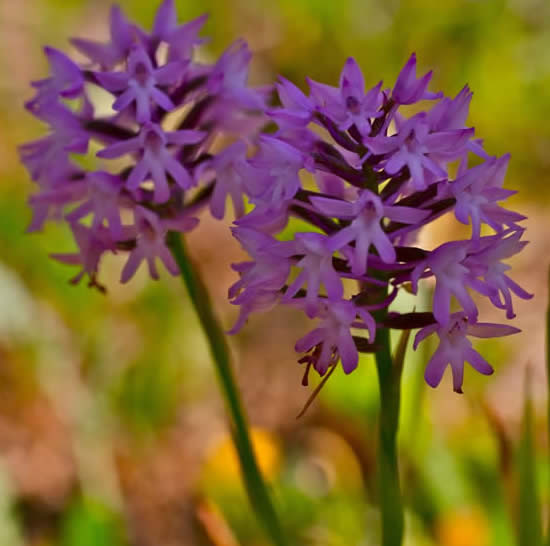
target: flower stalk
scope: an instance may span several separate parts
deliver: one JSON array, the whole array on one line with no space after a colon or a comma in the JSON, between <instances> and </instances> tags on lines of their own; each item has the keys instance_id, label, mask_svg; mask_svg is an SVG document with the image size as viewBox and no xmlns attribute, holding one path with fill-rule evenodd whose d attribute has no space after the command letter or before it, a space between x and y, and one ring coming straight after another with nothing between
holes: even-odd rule
<instances>
[{"instance_id":1,"label":"flower stalk","mask_svg":"<svg viewBox=\"0 0 550 546\"><path fill-rule=\"evenodd\" d=\"M401 366L395 366L390 351L390 337L388 328L381 328L377 330L376 343L379 348L375 355L380 394L379 432L378 441L378 471L379 501L382 524L382 546L401 546L404 532L404 515L399 480L397 437L399 423Z\"/></svg>"},{"instance_id":2,"label":"flower stalk","mask_svg":"<svg viewBox=\"0 0 550 546\"><path fill-rule=\"evenodd\" d=\"M224 332L214 313L208 293L200 277L194 268L187 254L183 240L179 233L171 231L167 236L167 244L181 272L181 277L186 287L208 343L213 360L219 384L229 413L231 417L230 426L232 438L236 449L245 486L251 505L269 537L275 546L284 546L286 543L280 523L265 482L259 468L248 431L247 419L241 401L231 366L230 351L226 341Z\"/></svg>"}]
</instances>

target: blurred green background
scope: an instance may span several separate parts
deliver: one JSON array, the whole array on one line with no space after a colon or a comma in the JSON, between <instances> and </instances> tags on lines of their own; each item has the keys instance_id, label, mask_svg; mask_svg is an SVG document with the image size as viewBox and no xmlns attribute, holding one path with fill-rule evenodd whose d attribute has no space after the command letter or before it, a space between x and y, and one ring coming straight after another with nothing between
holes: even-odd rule
<instances>
[{"instance_id":1,"label":"blurred green background","mask_svg":"<svg viewBox=\"0 0 550 546\"><path fill-rule=\"evenodd\" d=\"M70 251L74 246L66 226L49 225L44 234L24 234L31 216L26 201L33 188L17 159L16 145L43 135L43 128L24 112L21 103L32 95L27 81L43 77L47 68L40 48L47 43L70 52L69 36L106 38L109 3L97 0L0 0L0 546L95 546L266 545L240 486L237 467L226 433L224 412L203 338L182 285L164 273L161 282L152 282L142 269L128 286L119 286L120 258L106 259L101 277L109 289L107 294L67 284L73 270L48 259L48 253ZM255 53L251 82L268 84L279 73L304 86L305 76L335 84L347 56L356 56L370 85L382 78L389 87L411 52L416 51L420 70L435 69L432 88L453 96L468 82L474 92L469 121L491 154L513 153L506 186L519 191L512 205L526 215L530 245L514 260L513 278L536 295L532 301L517 301L517 324L524 332L509 340L482 342L478 346L497 372L489 378L466 372L464 396L453 394L448 376L436 391L423 384L422 372L431 347L407 354L400 439L403 487L407 506L407 546L506 546L516 544L526 515L536 519L533 490L524 489L532 470L544 514L550 499L546 414L545 337L546 274L549 260L550 72L550 3L546 0L248 0L187 2L176 0L181 21L208 11L210 17L205 33L212 38L202 55L215 56L234 38L245 37ZM375 477L377 385L372 361L366 356L351 377L338 370L304 418L294 419L311 392L299 385L303 369L297 364L292 345L311 326L294 310L278 309L257 317L232 341L239 381L252 424L258 455L271 484L289 535L297 545L362 546L379 544ZM243 258L226 225L203 216L201 227L189 236L190 245L227 328L237 312L226 300L226 291L236 277L228 265ZM531 454L526 438L520 451L525 369L531 369L534 412ZM158 2L150 0L125 0L120 3L129 17L149 27ZM464 233L453 219L441 221L423 238L428 245ZM498 321L503 318L481 303L481 320ZM416 302L405 298L398 304L409 311ZM535 546L536 537L520 543Z\"/></svg>"}]
</instances>

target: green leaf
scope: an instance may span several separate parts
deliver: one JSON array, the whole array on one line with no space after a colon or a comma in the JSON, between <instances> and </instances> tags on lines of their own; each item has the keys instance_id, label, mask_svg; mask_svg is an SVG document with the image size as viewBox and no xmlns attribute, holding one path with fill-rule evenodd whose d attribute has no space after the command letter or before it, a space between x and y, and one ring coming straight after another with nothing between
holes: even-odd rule
<instances>
[{"instance_id":1,"label":"green leaf","mask_svg":"<svg viewBox=\"0 0 550 546\"><path fill-rule=\"evenodd\" d=\"M66 546L123 546L127 544L124 535L124 530L120 517L100 501L89 499L78 499L73 503L68 512L63 523L61 545Z\"/></svg>"}]
</instances>

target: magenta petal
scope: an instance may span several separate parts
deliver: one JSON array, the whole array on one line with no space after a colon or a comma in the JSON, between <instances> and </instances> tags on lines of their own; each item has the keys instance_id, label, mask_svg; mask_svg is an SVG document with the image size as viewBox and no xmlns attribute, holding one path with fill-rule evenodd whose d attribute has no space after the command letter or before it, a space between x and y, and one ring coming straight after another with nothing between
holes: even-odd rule
<instances>
[{"instance_id":1,"label":"magenta petal","mask_svg":"<svg viewBox=\"0 0 550 546\"><path fill-rule=\"evenodd\" d=\"M293 282L289 285L285 293L281 299L282 302L287 303L291 301L296 294L306 281L307 275L306 271L302 270L297 276ZM309 292L309 285L308 287L308 294Z\"/></svg>"},{"instance_id":2,"label":"magenta petal","mask_svg":"<svg viewBox=\"0 0 550 546\"><path fill-rule=\"evenodd\" d=\"M207 133L203 131L193 130L181 130L177 131L166 132L165 135L169 143L174 144L184 145L191 144L195 144L199 142L204 139L207 135Z\"/></svg>"},{"instance_id":3,"label":"magenta petal","mask_svg":"<svg viewBox=\"0 0 550 546\"><path fill-rule=\"evenodd\" d=\"M142 124L151 120L151 108L150 99L148 95L144 93L136 93L136 120Z\"/></svg>"},{"instance_id":4,"label":"magenta petal","mask_svg":"<svg viewBox=\"0 0 550 546\"><path fill-rule=\"evenodd\" d=\"M359 358L357 349L349 330L342 330L339 335L337 348L341 358L342 367L345 373L348 374L352 372L357 366Z\"/></svg>"},{"instance_id":5,"label":"magenta petal","mask_svg":"<svg viewBox=\"0 0 550 546\"><path fill-rule=\"evenodd\" d=\"M81 91L83 87L84 80L80 69L77 64L73 62L70 58L60 51L51 47L45 47L44 51L48 59L54 80L59 84L61 93L68 97Z\"/></svg>"},{"instance_id":6,"label":"magenta petal","mask_svg":"<svg viewBox=\"0 0 550 546\"><path fill-rule=\"evenodd\" d=\"M123 72L95 72L94 75L101 85L107 90L113 92L117 92L127 88L128 86L129 77L127 73Z\"/></svg>"},{"instance_id":7,"label":"magenta petal","mask_svg":"<svg viewBox=\"0 0 550 546\"><path fill-rule=\"evenodd\" d=\"M177 14L175 9L174 0L164 0L158 9L155 18L152 31L152 34L155 39L160 40L164 39L170 31L172 31L177 25Z\"/></svg>"},{"instance_id":8,"label":"magenta petal","mask_svg":"<svg viewBox=\"0 0 550 546\"><path fill-rule=\"evenodd\" d=\"M344 95L348 95L351 94L357 96L362 96L364 93L365 85L363 75L361 70L355 59L353 57L349 57L346 61L340 77L340 86Z\"/></svg>"},{"instance_id":9,"label":"magenta petal","mask_svg":"<svg viewBox=\"0 0 550 546\"><path fill-rule=\"evenodd\" d=\"M162 109L168 112L174 109L176 107L172 101L166 94L155 87L150 92L151 97L155 103L159 105Z\"/></svg>"},{"instance_id":10,"label":"magenta petal","mask_svg":"<svg viewBox=\"0 0 550 546\"><path fill-rule=\"evenodd\" d=\"M468 324L467 329L468 336L469 335L480 338L502 337L518 333L522 330L508 325L489 323L474 323L472 324Z\"/></svg>"},{"instance_id":11,"label":"magenta petal","mask_svg":"<svg viewBox=\"0 0 550 546\"><path fill-rule=\"evenodd\" d=\"M130 254L121 274L120 282L124 284L130 280L133 276L137 270L143 259L143 256L140 251L136 247Z\"/></svg>"},{"instance_id":12,"label":"magenta petal","mask_svg":"<svg viewBox=\"0 0 550 546\"><path fill-rule=\"evenodd\" d=\"M114 102L112 106L113 109L119 112L128 107L136 98L135 89L129 88L120 95Z\"/></svg>"},{"instance_id":13,"label":"magenta petal","mask_svg":"<svg viewBox=\"0 0 550 546\"><path fill-rule=\"evenodd\" d=\"M354 209L353 204L343 200L321 197L312 197L311 201L315 208L316 208L325 215L340 218L352 218L354 215Z\"/></svg>"},{"instance_id":14,"label":"magenta petal","mask_svg":"<svg viewBox=\"0 0 550 546\"><path fill-rule=\"evenodd\" d=\"M361 233L357 236L355 248L353 256L352 273L356 275L361 275L366 273L368 257L368 252L371 244L371 240L368 233Z\"/></svg>"},{"instance_id":15,"label":"magenta petal","mask_svg":"<svg viewBox=\"0 0 550 546\"><path fill-rule=\"evenodd\" d=\"M214 187L214 189L211 197L209 203L210 210L213 217L217 219L223 219L225 212L225 205L227 194L225 186L218 181L217 181Z\"/></svg>"},{"instance_id":16,"label":"magenta petal","mask_svg":"<svg viewBox=\"0 0 550 546\"><path fill-rule=\"evenodd\" d=\"M130 174L126 182L126 187L130 190L136 190L140 185L146 178L149 173L149 169L145 161L142 158L136 165Z\"/></svg>"},{"instance_id":17,"label":"magenta petal","mask_svg":"<svg viewBox=\"0 0 550 546\"><path fill-rule=\"evenodd\" d=\"M190 189L193 185L193 181L188 171L176 160L170 156L164 160L164 165L166 169L176 182L182 189Z\"/></svg>"},{"instance_id":18,"label":"magenta petal","mask_svg":"<svg viewBox=\"0 0 550 546\"><path fill-rule=\"evenodd\" d=\"M349 243L354 240L356 231L350 226L345 227L338 232L330 237L327 243L327 248L332 251L340 250Z\"/></svg>"},{"instance_id":19,"label":"magenta petal","mask_svg":"<svg viewBox=\"0 0 550 546\"><path fill-rule=\"evenodd\" d=\"M416 350L420 342L421 342L426 338L431 335L439 329L439 324L432 324L423 328L416 334L413 345L413 349Z\"/></svg>"},{"instance_id":20,"label":"magenta petal","mask_svg":"<svg viewBox=\"0 0 550 546\"><path fill-rule=\"evenodd\" d=\"M154 77L157 84L158 85L162 86L174 84L181 76L186 66L186 63L172 61L154 70Z\"/></svg>"},{"instance_id":21,"label":"magenta petal","mask_svg":"<svg viewBox=\"0 0 550 546\"><path fill-rule=\"evenodd\" d=\"M420 222L430 215L430 211L418 209L410 207L398 206L389 206L384 208L384 212L387 217L394 221L402 223L411 224L419 223Z\"/></svg>"},{"instance_id":22,"label":"magenta petal","mask_svg":"<svg viewBox=\"0 0 550 546\"><path fill-rule=\"evenodd\" d=\"M415 79L416 75L416 54L413 52L405 65L400 72L397 79L396 83L394 87L394 94L400 94L406 92L407 90Z\"/></svg>"},{"instance_id":23,"label":"magenta petal","mask_svg":"<svg viewBox=\"0 0 550 546\"><path fill-rule=\"evenodd\" d=\"M152 162L150 165L151 177L154 182L154 201L157 203L164 203L170 199L170 191L165 171L164 166L156 162Z\"/></svg>"},{"instance_id":24,"label":"magenta petal","mask_svg":"<svg viewBox=\"0 0 550 546\"><path fill-rule=\"evenodd\" d=\"M131 47L133 39L133 25L127 20L119 5L112 5L110 12L110 32L112 40L120 52L127 50Z\"/></svg>"},{"instance_id":25,"label":"magenta petal","mask_svg":"<svg viewBox=\"0 0 550 546\"><path fill-rule=\"evenodd\" d=\"M110 67L116 63L116 54L109 45L98 43L90 40L78 38L71 38L70 41L73 46L88 58L106 67Z\"/></svg>"},{"instance_id":26,"label":"magenta petal","mask_svg":"<svg viewBox=\"0 0 550 546\"><path fill-rule=\"evenodd\" d=\"M135 137L130 139L113 144L99 151L96 155L101 158L111 159L120 157L126 154L134 152L141 148L139 137Z\"/></svg>"},{"instance_id":27,"label":"magenta petal","mask_svg":"<svg viewBox=\"0 0 550 546\"><path fill-rule=\"evenodd\" d=\"M509 277L505 275L505 282L512 292L513 292L519 297L523 299L530 299L534 297L534 295L526 291Z\"/></svg>"},{"instance_id":28,"label":"magenta petal","mask_svg":"<svg viewBox=\"0 0 550 546\"><path fill-rule=\"evenodd\" d=\"M427 365L425 371L424 377L426 382L432 387L437 387L441 381L446 367L447 366L447 362L441 350L438 348L432 356Z\"/></svg>"},{"instance_id":29,"label":"magenta petal","mask_svg":"<svg viewBox=\"0 0 550 546\"><path fill-rule=\"evenodd\" d=\"M464 356L465 360L469 362L478 372L484 375L491 375L494 371L488 362L476 351L472 348L469 348L464 351Z\"/></svg>"},{"instance_id":30,"label":"magenta petal","mask_svg":"<svg viewBox=\"0 0 550 546\"><path fill-rule=\"evenodd\" d=\"M324 337L324 330L321 328L316 328L307 334L296 342L295 347L296 352L304 352L309 351L313 347L323 341Z\"/></svg>"},{"instance_id":31,"label":"magenta petal","mask_svg":"<svg viewBox=\"0 0 550 546\"><path fill-rule=\"evenodd\" d=\"M463 393L462 388L464 372L464 358L462 354L458 355L451 355L451 365L453 384L453 390L457 393Z\"/></svg>"},{"instance_id":32,"label":"magenta petal","mask_svg":"<svg viewBox=\"0 0 550 546\"><path fill-rule=\"evenodd\" d=\"M370 313L366 310L358 306L357 311L358 315L360 316L367 327L367 329L369 336L369 342L373 343L375 339L376 333L376 322Z\"/></svg>"},{"instance_id":33,"label":"magenta petal","mask_svg":"<svg viewBox=\"0 0 550 546\"><path fill-rule=\"evenodd\" d=\"M388 263L392 263L396 261L396 255L395 250L386 233L384 233L380 226L376 226L373 230L373 238L372 242L377 250L383 262Z\"/></svg>"},{"instance_id":34,"label":"magenta petal","mask_svg":"<svg viewBox=\"0 0 550 546\"><path fill-rule=\"evenodd\" d=\"M343 286L342 281L339 275L333 270L331 265L321 268L321 280L326 290L329 300L338 301L342 299L343 295Z\"/></svg>"},{"instance_id":35,"label":"magenta petal","mask_svg":"<svg viewBox=\"0 0 550 546\"><path fill-rule=\"evenodd\" d=\"M404 167L406 163L406 158L407 160L405 153L397 152L389 159L385 166L385 171L390 174L396 174L400 169Z\"/></svg>"},{"instance_id":36,"label":"magenta petal","mask_svg":"<svg viewBox=\"0 0 550 546\"><path fill-rule=\"evenodd\" d=\"M288 80L280 76L280 83L275 84L282 104L287 108L294 109L301 109L308 113L314 108L308 98L298 87Z\"/></svg>"}]
</instances>

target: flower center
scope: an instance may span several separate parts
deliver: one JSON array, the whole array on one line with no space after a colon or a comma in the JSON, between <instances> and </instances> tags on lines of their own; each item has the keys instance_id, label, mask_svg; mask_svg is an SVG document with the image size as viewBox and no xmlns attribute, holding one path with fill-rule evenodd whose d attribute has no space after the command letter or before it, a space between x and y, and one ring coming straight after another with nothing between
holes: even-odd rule
<instances>
[{"instance_id":1,"label":"flower center","mask_svg":"<svg viewBox=\"0 0 550 546\"><path fill-rule=\"evenodd\" d=\"M360 113L360 103L356 97L352 96L348 96L346 99L346 106L347 108L352 114L357 115Z\"/></svg>"}]
</instances>

